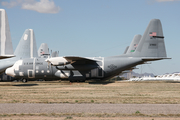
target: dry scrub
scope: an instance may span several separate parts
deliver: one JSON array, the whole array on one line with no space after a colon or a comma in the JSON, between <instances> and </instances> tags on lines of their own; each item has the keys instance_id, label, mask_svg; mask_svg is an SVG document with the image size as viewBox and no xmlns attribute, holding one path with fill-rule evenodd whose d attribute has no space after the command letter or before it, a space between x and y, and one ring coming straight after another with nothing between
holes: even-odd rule
<instances>
[{"instance_id":1,"label":"dry scrub","mask_svg":"<svg viewBox=\"0 0 180 120\"><path fill-rule=\"evenodd\" d=\"M57 81L53 82L30 82L26 83L16 82L0 82L0 103L132 103L145 104L149 103L156 104L180 104L180 82L169 82L165 81L155 82L123 82L107 83L109 82L95 83L91 82L87 83L74 83L70 84L69 82L62 82Z\"/></svg>"}]
</instances>

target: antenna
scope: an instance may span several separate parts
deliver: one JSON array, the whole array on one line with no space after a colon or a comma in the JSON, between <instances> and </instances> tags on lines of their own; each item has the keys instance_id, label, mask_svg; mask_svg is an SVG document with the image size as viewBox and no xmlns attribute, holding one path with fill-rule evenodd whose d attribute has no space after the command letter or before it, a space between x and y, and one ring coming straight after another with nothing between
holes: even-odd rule
<instances>
[{"instance_id":1,"label":"antenna","mask_svg":"<svg viewBox=\"0 0 180 120\"><path fill-rule=\"evenodd\" d=\"M50 56L49 51L49 47L48 50L48 59Z\"/></svg>"},{"instance_id":2,"label":"antenna","mask_svg":"<svg viewBox=\"0 0 180 120\"><path fill-rule=\"evenodd\" d=\"M52 49L51 51L51 58L52 56Z\"/></svg>"}]
</instances>

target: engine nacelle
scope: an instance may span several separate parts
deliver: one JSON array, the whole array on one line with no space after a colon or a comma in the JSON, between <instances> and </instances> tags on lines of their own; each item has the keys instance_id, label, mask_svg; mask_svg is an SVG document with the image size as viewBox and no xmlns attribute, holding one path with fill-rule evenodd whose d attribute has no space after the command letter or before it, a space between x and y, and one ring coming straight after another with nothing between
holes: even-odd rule
<instances>
[{"instance_id":1,"label":"engine nacelle","mask_svg":"<svg viewBox=\"0 0 180 120\"><path fill-rule=\"evenodd\" d=\"M62 71L58 70L55 74L55 76L60 78L63 79L69 78L70 74L70 71Z\"/></svg>"},{"instance_id":2,"label":"engine nacelle","mask_svg":"<svg viewBox=\"0 0 180 120\"><path fill-rule=\"evenodd\" d=\"M55 76L61 78L59 79L64 79L72 81L85 81L85 77L82 75L77 71L72 71L58 70L55 74Z\"/></svg>"},{"instance_id":3,"label":"engine nacelle","mask_svg":"<svg viewBox=\"0 0 180 120\"><path fill-rule=\"evenodd\" d=\"M46 59L46 62L48 62L52 64L54 66L61 66L66 65L72 63L68 61L64 58L62 57L53 57L55 58L50 58Z\"/></svg>"}]
</instances>

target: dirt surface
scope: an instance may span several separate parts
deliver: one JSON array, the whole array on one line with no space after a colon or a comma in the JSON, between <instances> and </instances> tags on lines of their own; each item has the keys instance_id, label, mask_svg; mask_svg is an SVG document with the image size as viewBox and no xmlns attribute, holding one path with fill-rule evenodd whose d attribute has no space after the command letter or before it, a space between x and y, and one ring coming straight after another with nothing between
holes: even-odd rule
<instances>
[{"instance_id":1,"label":"dirt surface","mask_svg":"<svg viewBox=\"0 0 180 120\"><path fill-rule=\"evenodd\" d=\"M80 120L114 120L118 119L125 120L173 120L179 120L180 112L180 104L54 104L22 103L7 103L3 104L0 104L0 119L3 120L22 120L20 119L29 120L37 120L35 119L42 120L46 119L49 120L49 119L56 120L65 120L69 119Z\"/></svg>"},{"instance_id":2,"label":"dirt surface","mask_svg":"<svg viewBox=\"0 0 180 120\"><path fill-rule=\"evenodd\" d=\"M34 103L36 104L30 103L21 103L9 104L5 103L7 104L0 104L0 114L4 114L4 113L8 114L12 114L16 113L17 114L40 113L45 113L49 114L50 113L112 113L129 114L133 114L137 112L148 115L159 114L165 114L163 115L172 114L179 114L180 112L180 104L42 104Z\"/></svg>"},{"instance_id":3,"label":"dirt surface","mask_svg":"<svg viewBox=\"0 0 180 120\"><path fill-rule=\"evenodd\" d=\"M7 117L9 118L5 117L1 118L1 120L179 120L179 118L175 117L106 117L108 118L104 117L103 118L95 117L39 117L29 116L27 117Z\"/></svg>"}]
</instances>

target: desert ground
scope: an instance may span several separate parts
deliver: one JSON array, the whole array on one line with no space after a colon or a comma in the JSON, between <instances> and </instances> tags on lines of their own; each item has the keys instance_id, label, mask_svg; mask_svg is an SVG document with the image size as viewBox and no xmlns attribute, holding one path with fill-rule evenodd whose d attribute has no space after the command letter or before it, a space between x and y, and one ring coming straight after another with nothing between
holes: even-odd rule
<instances>
[{"instance_id":1,"label":"desert ground","mask_svg":"<svg viewBox=\"0 0 180 120\"><path fill-rule=\"evenodd\" d=\"M176 81L149 81L135 82L119 81L91 82L91 81L83 83L72 83L60 81L47 81L43 82L31 81L26 83L16 82L0 82L0 119L10 119L14 120L19 119L78 119L95 119L93 120L102 119L108 120L111 119L124 119L131 120L135 119L146 120L155 120L159 119L162 120L171 119L178 120L180 116L180 82Z\"/></svg>"}]
</instances>

